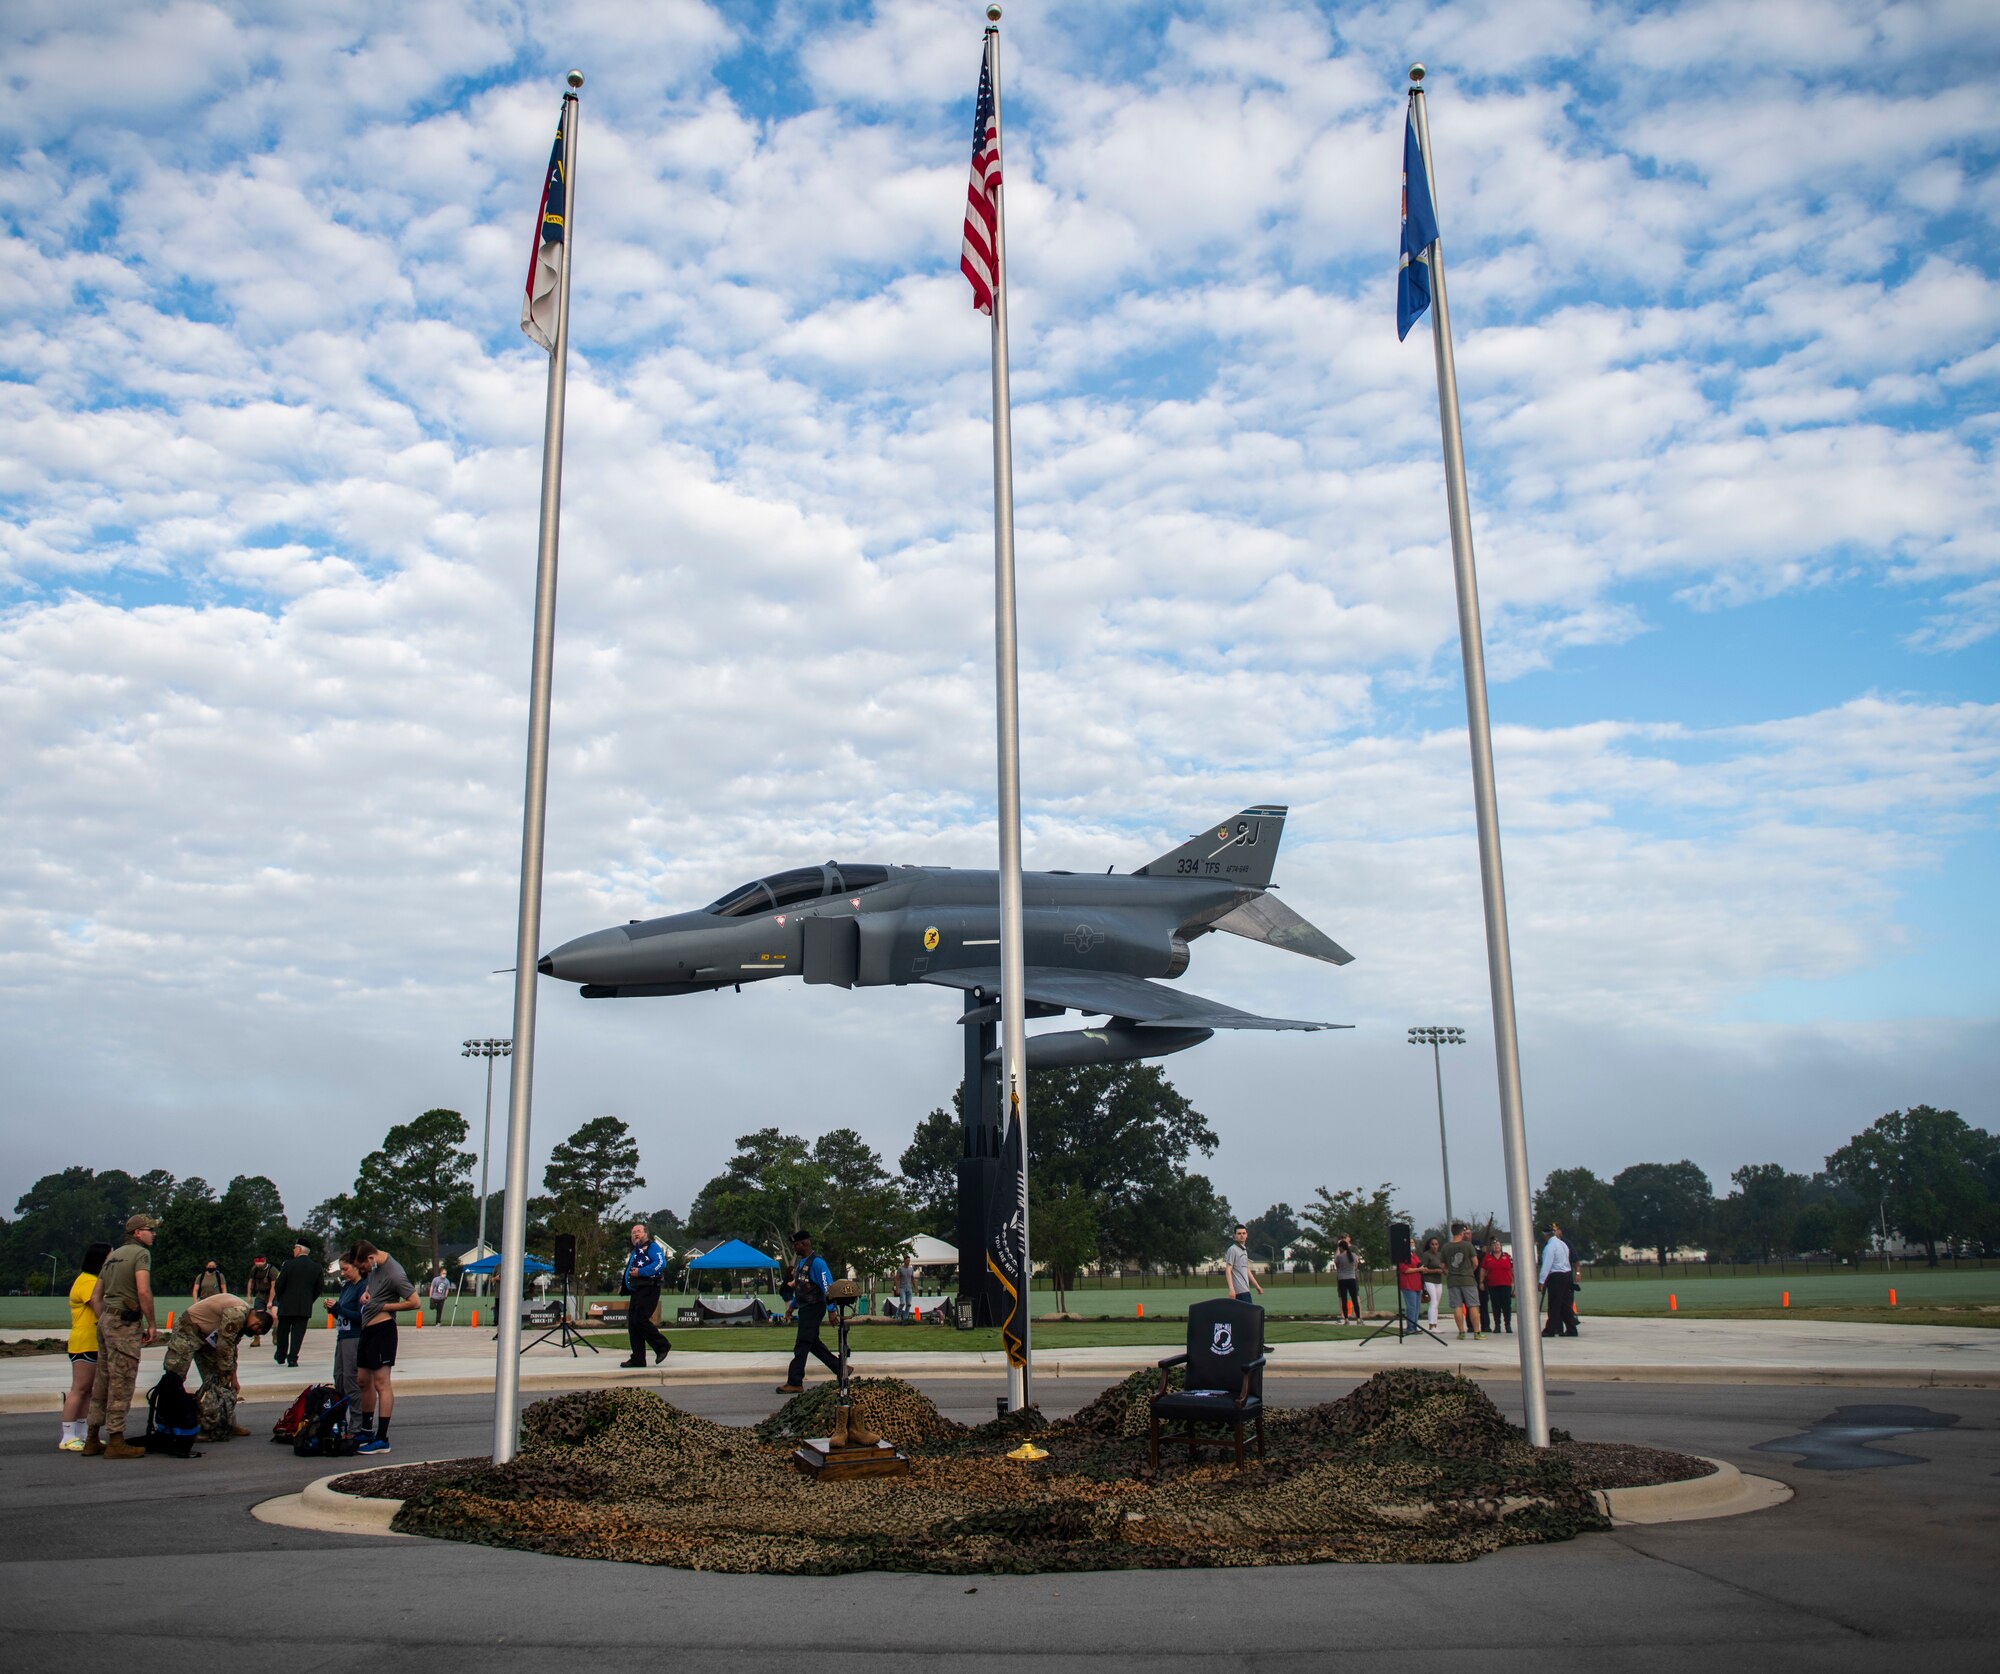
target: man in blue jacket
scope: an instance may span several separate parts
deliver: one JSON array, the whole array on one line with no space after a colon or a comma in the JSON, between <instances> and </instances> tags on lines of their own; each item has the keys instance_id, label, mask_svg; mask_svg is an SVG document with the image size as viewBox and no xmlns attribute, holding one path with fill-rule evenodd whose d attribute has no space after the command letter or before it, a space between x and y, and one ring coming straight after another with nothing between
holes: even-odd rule
<instances>
[{"instance_id":1,"label":"man in blue jacket","mask_svg":"<svg viewBox=\"0 0 2000 1674\"><path fill-rule=\"evenodd\" d=\"M832 1278L827 1262L813 1252L810 1233L798 1230L792 1237L794 1260L780 1289L790 1304L797 1323L794 1350L786 1382L775 1391L786 1395L802 1393L806 1359L809 1354L819 1359L837 1378L840 1370L838 1359L824 1346L819 1336Z\"/></svg>"},{"instance_id":2,"label":"man in blue jacket","mask_svg":"<svg viewBox=\"0 0 2000 1674\"><path fill-rule=\"evenodd\" d=\"M667 1258L665 1248L651 1236L645 1223L636 1223L630 1228L631 1250L625 1264L621 1287L629 1294L628 1329L630 1355L623 1367L640 1368L646 1365L645 1350L649 1345L655 1352L655 1365L663 1363L672 1346L652 1318L658 1306Z\"/></svg>"}]
</instances>

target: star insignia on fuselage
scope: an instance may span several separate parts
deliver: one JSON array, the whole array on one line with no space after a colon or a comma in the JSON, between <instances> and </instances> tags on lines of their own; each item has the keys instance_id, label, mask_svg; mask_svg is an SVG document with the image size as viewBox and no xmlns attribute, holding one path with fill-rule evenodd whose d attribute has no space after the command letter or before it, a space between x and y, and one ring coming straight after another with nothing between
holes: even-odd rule
<instances>
[{"instance_id":1,"label":"star insignia on fuselage","mask_svg":"<svg viewBox=\"0 0 2000 1674\"><path fill-rule=\"evenodd\" d=\"M1080 924L1073 930L1065 933L1063 939L1065 945L1080 954L1087 955L1107 939L1105 933L1087 924Z\"/></svg>"}]
</instances>

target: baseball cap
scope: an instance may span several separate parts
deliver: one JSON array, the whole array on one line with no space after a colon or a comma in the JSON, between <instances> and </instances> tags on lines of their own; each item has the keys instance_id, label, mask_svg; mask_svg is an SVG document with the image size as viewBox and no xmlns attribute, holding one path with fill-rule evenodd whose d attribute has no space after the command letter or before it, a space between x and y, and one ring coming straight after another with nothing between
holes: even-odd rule
<instances>
[{"instance_id":1,"label":"baseball cap","mask_svg":"<svg viewBox=\"0 0 2000 1674\"><path fill-rule=\"evenodd\" d=\"M160 1230L161 1223L147 1214L138 1213L129 1217L125 1223L125 1230L129 1235L144 1230Z\"/></svg>"}]
</instances>

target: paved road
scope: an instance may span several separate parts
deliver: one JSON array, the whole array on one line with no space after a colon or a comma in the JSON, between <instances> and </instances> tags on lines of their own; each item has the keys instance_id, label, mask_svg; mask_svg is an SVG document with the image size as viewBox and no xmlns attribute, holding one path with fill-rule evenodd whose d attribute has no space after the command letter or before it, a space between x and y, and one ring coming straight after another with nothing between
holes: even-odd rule
<instances>
[{"instance_id":1,"label":"paved road","mask_svg":"<svg viewBox=\"0 0 2000 1674\"><path fill-rule=\"evenodd\" d=\"M1550 1548L1511 1549L1463 1566L1356 1566L1024 1578L896 1576L779 1580L575 1561L444 1543L331 1536L258 1524L246 1508L323 1470L258 1440L211 1449L202 1460L104 1463L54 1453L50 1419L0 1416L0 1610L9 1667L82 1671L347 1670L546 1674L665 1654L704 1673L795 1668L813 1674L897 1674L903 1670L1282 1671L1436 1666L1447 1654L1490 1670L1675 1668L1841 1671L1990 1669L2000 1623L2000 1395L1992 1391L1557 1384L1556 1419L1585 1438L1640 1440L1718 1455L1795 1487L1790 1505L1742 1519L1617 1531ZM1838 1409L1904 1409L1856 1416L1927 1424L1860 1450L1920 1462L1829 1471L1756 1446L1805 1433ZM398 1462L484 1452L490 1408L471 1396L404 1400L393 1431ZM685 1406L728 1421L761 1417L773 1403L762 1385L685 1384L672 1392ZM935 1379L926 1386L945 1409L970 1422L992 1412L990 1379ZM1352 1383L1288 1378L1271 1393L1286 1402L1327 1399ZM1046 1411L1070 1411L1093 1391L1079 1379L1043 1384ZM107 1548L144 1555L114 1568ZM1850 1435L1831 1461L1852 1464Z\"/></svg>"}]
</instances>

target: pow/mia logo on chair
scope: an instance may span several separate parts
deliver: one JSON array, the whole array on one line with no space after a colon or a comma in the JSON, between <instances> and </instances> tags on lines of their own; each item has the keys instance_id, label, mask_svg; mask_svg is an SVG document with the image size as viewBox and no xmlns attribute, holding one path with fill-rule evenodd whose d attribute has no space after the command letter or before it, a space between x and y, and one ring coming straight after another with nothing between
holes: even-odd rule
<instances>
[{"instance_id":1,"label":"pow/mia logo on chair","mask_svg":"<svg viewBox=\"0 0 2000 1674\"><path fill-rule=\"evenodd\" d=\"M1213 1328L1212 1349L1215 1354L1226 1357L1233 1354L1233 1325L1228 1322L1217 1322Z\"/></svg>"},{"instance_id":2,"label":"pow/mia logo on chair","mask_svg":"<svg viewBox=\"0 0 2000 1674\"><path fill-rule=\"evenodd\" d=\"M1260 1459L1264 1454L1261 1378L1265 1363L1263 1308L1231 1298L1204 1301L1189 1308L1186 1351L1159 1362L1162 1383L1150 1402L1149 1445L1151 1468L1157 1472L1163 1420L1176 1419L1184 1425L1181 1433L1167 1439L1185 1442L1191 1463L1199 1446L1233 1447L1239 1470L1246 1462L1245 1425L1251 1425ZM1187 1367L1183 1391L1169 1391L1167 1372L1176 1364ZM1201 1433L1198 1427L1228 1425L1228 1434Z\"/></svg>"}]
</instances>

